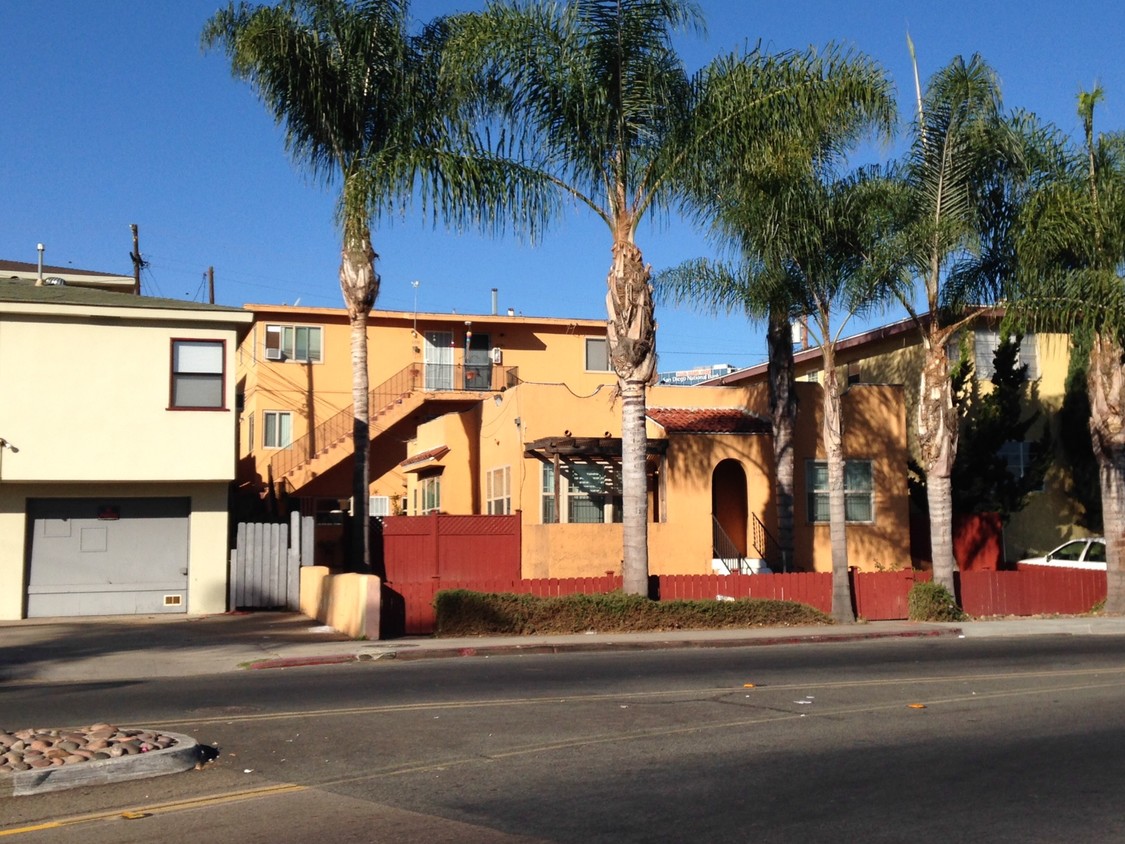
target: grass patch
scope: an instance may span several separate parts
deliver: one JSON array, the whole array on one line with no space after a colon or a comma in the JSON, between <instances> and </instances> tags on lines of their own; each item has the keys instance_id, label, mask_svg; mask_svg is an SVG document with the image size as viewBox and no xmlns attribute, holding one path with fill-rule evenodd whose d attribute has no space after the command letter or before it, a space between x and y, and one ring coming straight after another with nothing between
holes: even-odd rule
<instances>
[{"instance_id":1,"label":"grass patch","mask_svg":"<svg viewBox=\"0 0 1125 844\"><path fill-rule=\"evenodd\" d=\"M466 590L446 590L437 593L434 603L436 613L435 636L558 634L562 633L663 631L686 629L711 629L832 624L830 617L810 606L796 602L761 599L744 599L733 601L702 600L652 601L645 597L618 593L543 598L527 595L483 593Z\"/></svg>"},{"instance_id":2,"label":"grass patch","mask_svg":"<svg viewBox=\"0 0 1125 844\"><path fill-rule=\"evenodd\" d=\"M908 618L913 621L934 622L953 622L966 620L967 616L956 603L954 598L945 587L933 582L916 582L911 589L908 598Z\"/></svg>"}]
</instances>

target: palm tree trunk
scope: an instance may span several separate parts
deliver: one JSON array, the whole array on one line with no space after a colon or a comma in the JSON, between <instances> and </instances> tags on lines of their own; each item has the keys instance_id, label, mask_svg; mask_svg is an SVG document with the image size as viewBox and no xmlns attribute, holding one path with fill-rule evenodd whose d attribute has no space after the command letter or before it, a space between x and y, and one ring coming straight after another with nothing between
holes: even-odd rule
<instances>
[{"instance_id":1,"label":"palm tree trunk","mask_svg":"<svg viewBox=\"0 0 1125 844\"><path fill-rule=\"evenodd\" d=\"M353 466L352 495L351 551L347 564L348 570L364 573L371 572L370 537L368 512L370 435L369 422L370 411L367 330L368 316L378 292L379 279L374 270L375 254L370 243L370 232L365 223L352 223L346 227L340 270L340 284L349 316L351 331L350 345L352 370L354 462Z\"/></svg>"},{"instance_id":2,"label":"palm tree trunk","mask_svg":"<svg viewBox=\"0 0 1125 844\"><path fill-rule=\"evenodd\" d=\"M956 565L953 549L952 524L952 470L957 447L958 421L952 399L952 390L945 344L948 338L943 332L936 332L925 338L926 354L921 376L918 403L918 448L926 479L934 582L946 588L951 595L955 594L953 573Z\"/></svg>"},{"instance_id":3,"label":"palm tree trunk","mask_svg":"<svg viewBox=\"0 0 1125 844\"><path fill-rule=\"evenodd\" d=\"M1118 614L1125 613L1125 533L1121 529L1121 520L1125 515L1125 372L1121 364L1123 349L1107 335L1099 334L1094 339L1090 354L1090 365L1086 376L1091 408L1090 426L1093 449L1098 463L1106 541L1107 587L1106 612Z\"/></svg>"},{"instance_id":4,"label":"palm tree trunk","mask_svg":"<svg viewBox=\"0 0 1125 844\"><path fill-rule=\"evenodd\" d=\"M779 309L770 309L767 333L768 360L767 364L775 472L775 490L778 524L778 539L782 573L793 569L794 492L795 482L794 434L796 423L797 403L795 385L792 331L787 312Z\"/></svg>"},{"instance_id":5,"label":"palm tree trunk","mask_svg":"<svg viewBox=\"0 0 1125 844\"><path fill-rule=\"evenodd\" d=\"M607 281L607 344L611 364L619 379L619 390L623 400L622 415L623 589L628 594L648 594L648 497L645 465L647 450L646 412L646 388L655 374L655 325L650 270L644 263L640 250L629 240L617 239L613 247L613 265Z\"/></svg>"},{"instance_id":6,"label":"palm tree trunk","mask_svg":"<svg viewBox=\"0 0 1125 844\"><path fill-rule=\"evenodd\" d=\"M623 404L622 413L622 446L623 562L622 567L623 589L626 594L648 595L648 556L647 535L648 507L646 461L647 444L646 429L646 383L630 379L621 383Z\"/></svg>"},{"instance_id":7,"label":"palm tree trunk","mask_svg":"<svg viewBox=\"0 0 1125 844\"><path fill-rule=\"evenodd\" d=\"M822 433L828 469L829 524L832 570L832 618L841 623L853 623L855 619L850 586L846 528L845 461L842 444L842 427L841 396L832 347L826 343L822 348L824 360L823 416Z\"/></svg>"}]
</instances>

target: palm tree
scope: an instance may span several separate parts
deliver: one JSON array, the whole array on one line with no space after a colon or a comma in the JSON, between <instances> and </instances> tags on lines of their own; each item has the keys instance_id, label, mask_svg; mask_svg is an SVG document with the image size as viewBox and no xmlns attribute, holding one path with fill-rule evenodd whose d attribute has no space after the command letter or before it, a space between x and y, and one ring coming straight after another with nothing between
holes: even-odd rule
<instances>
[{"instance_id":1,"label":"palm tree","mask_svg":"<svg viewBox=\"0 0 1125 844\"><path fill-rule=\"evenodd\" d=\"M775 129L795 126L799 108L822 97L826 66L848 63L840 54L767 56L757 52L720 60L692 78L670 42L674 31L703 29L701 11L693 0L573 0L567 4L513 0L491 3L485 11L461 20L460 67L474 70L494 83L488 90L499 98L498 116L524 135L526 153L518 164L549 175L563 195L588 208L605 223L611 234L611 263L606 293L608 351L622 400L623 576L625 592L647 593L648 557L648 502L646 472L646 394L656 372L656 328L650 271L636 242L637 227L651 211L673 205L688 174L704 154L713 157L720 144L737 137L737 148L750 149L755 136L734 133L735 126Z\"/></svg>"},{"instance_id":2,"label":"palm tree","mask_svg":"<svg viewBox=\"0 0 1125 844\"><path fill-rule=\"evenodd\" d=\"M223 47L235 76L248 82L284 131L288 154L325 183L341 183L338 216L342 239L339 280L351 327L354 462L351 568L370 571L368 512L370 432L367 321L379 291L369 220L393 212L417 194L432 214L461 222L467 220L493 225L509 216L528 221L532 230L546 209L532 177L494 164L493 154L481 147L458 119L459 101L437 85L437 66L445 31L439 20L415 37L407 32L408 0L284 0L274 7L232 3L209 19L201 35L205 48Z\"/></svg>"},{"instance_id":3,"label":"palm tree","mask_svg":"<svg viewBox=\"0 0 1125 844\"><path fill-rule=\"evenodd\" d=\"M780 203L782 197L792 196L796 185L812 186L816 172L834 169L864 132L876 131L888 138L894 123L894 103L887 78L878 67L860 57L829 53L821 64L812 56L801 57L808 75L823 74L816 94L803 104L804 112L779 134L752 112L729 122L719 143L711 145L714 157L696 162L685 186L696 221L711 226L716 240L739 253L740 268L704 262L689 262L660 274L656 283L659 298L717 311L745 311L751 319L764 319L767 326L768 375L778 517L778 543L784 571L793 559L793 514L795 465L793 445L797 408L794 374L792 320L807 318L809 297L800 272L767 274L762 263L768 253L780 261L778 235L788 236L787 248L795 248L796 220L789 220Z\"/></svg>"},{"instance_id":4,"label":"palm tree","mask_svg":"<svg viewBox=\"0 0 1125 844\"><path fill-rule=\"evenodd\" d=\"M931 78L924 97L915 71L918 114L910 152L904 168L902 252L915 284L903 285L896 294L921 333L924 359L918 396L916 450L925 474L935 581L954 593L953 568L951 475L956 454L959 422L952 396L948 347L954 335L1000 299L1003 287L1011 282L1010 237L1011 202L1007 186L1020 165L1018 136L1002 115L999 87L994 71L976 54L967 62L959 56ZM926 312L914 308L914 286L919 287Z\"/></svg>"},{"instance_id":5,"label":"palm tree","mask_svg":"<svg viewBox=\"0 0 1125 844\"><path fill-rule=\"evenodd\" d=\"M658 277L660 291L676 300L729 305L739 301L760 314L763 305L770 314L777 313L779 303L802 315L823 356L823 398L822 437L826 460L833 581L832 615L839 622L855 622L850 589L846 534L847 510L843 438L842 393L835 356L838 339L851 318L887 301L889 282L896 281L899 267L891 254L894 184L874 169L835 179L819 175L811 165L807 171L780 179L744 177L713 205L718 225L742 236L745 253L737 269L708 263L690 263Z\"/></svg>"},{"instance_id":6,"label":"palm tree","mask_svg":"<svg viewBox=\"0 0 1125 844\"><path fill-rule=\"evenodd\" d=\"M1107 562L1107 612L1125 613L1125 365L1125 284L1121 275L1125 260L1125 132L1097 136L1094 131L1094 111L1104 92L1098 87L1079 95L1078 110L1084 129L1083 145L1061 160L1026 204L1018 251L1021 280L1020 294L1009 309L1010 321L1017 325L1037 326L1091 335L1086 381L1090 407L1089 428L1099 471Z\"/></svg>"}]
</instances>

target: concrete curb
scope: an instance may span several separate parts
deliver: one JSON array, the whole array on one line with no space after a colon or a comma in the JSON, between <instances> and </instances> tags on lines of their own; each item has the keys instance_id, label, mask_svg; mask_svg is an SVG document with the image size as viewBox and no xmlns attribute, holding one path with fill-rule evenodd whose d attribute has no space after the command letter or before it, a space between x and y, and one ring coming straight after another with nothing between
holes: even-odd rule
<instances>
[{"instance_id":1,"label":"concrete curb","mask_svg":"<svg viewBox=\"0 0 1125 844\"><path fill-rule=\"evenodd\" d=\"M629 651L750 647L810 643L847 642L893 638L916 638L957 637L963 635L961 628L950 628L884 632L880 631L770 636L765 637L680 640L669 639L580 643L532 643L525 645L492 645L421 648L397 651L392 648L376 653L345 654L267 659L247 665L250 670L264 670L395 659L404 661L474 657Z\"/></svg>"},{"instance_id":2,"label":"concrete curb","mask_svg":"<svg viewBox=\"0 0 1125 844\"><path fill-rule=\"evenodd\" d=\"M161 776L180 772L193 768L204 757L204 751L191 736L161 730L161 734L175 739L176 744L164 749L133 755L66 765L0 774L0 798L31 795L87 786Z\"/></svg>"}]
</instances>

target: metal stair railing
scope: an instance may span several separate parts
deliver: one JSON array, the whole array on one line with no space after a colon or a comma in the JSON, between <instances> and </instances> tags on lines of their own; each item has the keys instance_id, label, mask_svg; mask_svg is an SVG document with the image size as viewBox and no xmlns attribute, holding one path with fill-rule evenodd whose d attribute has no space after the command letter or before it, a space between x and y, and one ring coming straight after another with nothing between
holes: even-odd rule
<instances>
[{"instance_id":1,"label":"metal stair railing","mask_svg":"<svg viewBox=\"0 0 1125 844\"><path fill-rule=\"evenodd\" d=\"M436 366L419 363L409 365L370 391L369 402L370 436L374 436L379 431L373 423L378 418L416 392L437 393L453 391L465 391L480 392L506 389L518 383L518 367L489 366L437 365L448 372L448 377L433 378L430 386L425 383L426 366ZM274 478L280 478L296 468L315 459L318 455L352 436L354 429L354 403L338 412L286 447L275 452L270 459L270 469Z\"/></svg>"},{"instance_id":2,"label":"metal stair railing","mask_svg":"<svg viewBox=\"0 0 1125 844\"><path fill-rule=\"evenodd\" d=\"M270 467L274 478L279 478L298 466L312 460L320 453L352 435L354 428L354 402L318 425L310 432L293 441L290 445L274 454L270 460ZM383 409L388 403L400 400L419 387L421 382L421 365L412 365L406 367L372 390L369 395L369 409L377 408Z\"/></svg>"},{"instance_id":3,"label":"metal stair railing","mask_svg":"<svg viewBox=\"0 0 1125 844\"><path fill-rule=\"evenodd\" d=\"M763 560L771 570L777 571L776 563L782 558L780 545L757 516L756 514L752 514L752 543L759 558Z\"/></svg>"},{"instance_id":4,"label":"metal stair railing","mask_svg":"<svg viewBox=\"0 0 1125 844\"><path fill-rule=\"evenodd\" d=\"M713 554L715 558L720 560L727 569L728 573L739 573L743 570L746 559L741 553L725 531L716 517L712 514L713 534Z\"/></svg>"}]
</instances>

